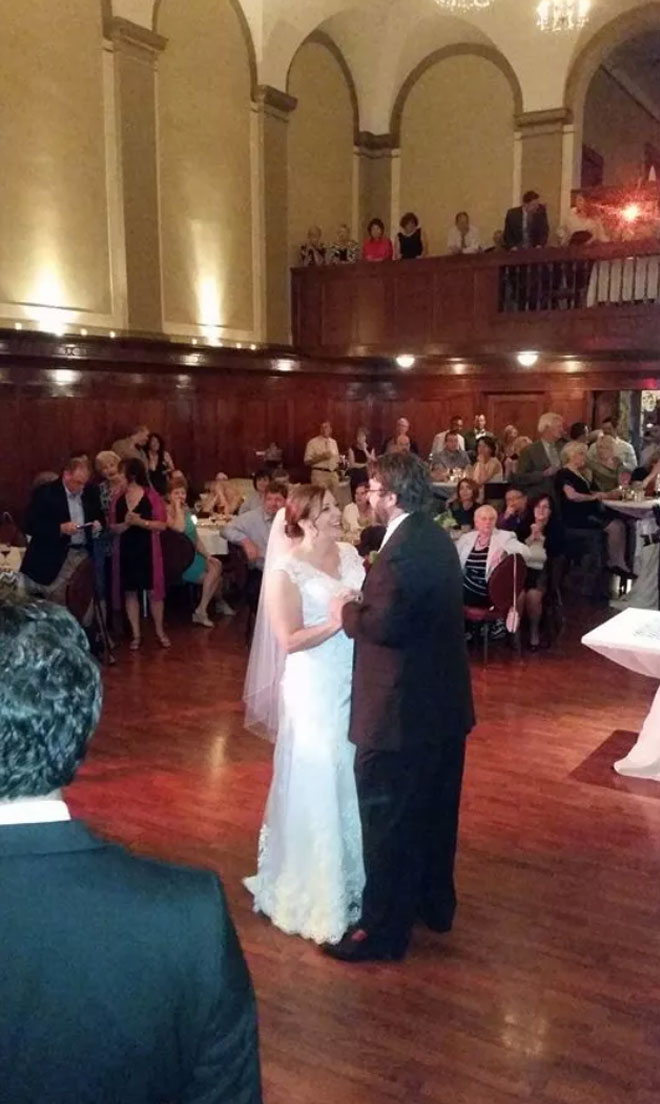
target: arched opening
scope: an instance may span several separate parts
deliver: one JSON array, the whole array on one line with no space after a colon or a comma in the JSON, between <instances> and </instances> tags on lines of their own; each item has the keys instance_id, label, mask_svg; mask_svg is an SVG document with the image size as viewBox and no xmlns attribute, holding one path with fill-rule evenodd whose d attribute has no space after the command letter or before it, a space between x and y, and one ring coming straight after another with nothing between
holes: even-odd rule
<instances>
[{"instance_id":1,"label":"arched opening","mask_svg":"<svg viewBox=\"0 0 660 1104\"><path fill-rule=\"evenodd\" d=\"M445 47L423 60L404 82L393 107L391 126L394 144L400 146L400 210L414 210L427 231L431 253L445 253L448 231L458 210L468 210L473 224L479 229L482 245L489 245L493 232L501 227L504 213L511 201L514 163L514 119L523 107L519 83L508 62L493 48L470 44ZM487 175L488 187L483 186Z\"/></svg>"},{"instance_id":2,"label":"arched opening","mask_svg":"<svg viewBox=\"0 0 660 1104\"><path fill-rule=\"evenodd\" d=\"M340 50L328 35L317 31L302 43L291 62L287 80L287 91L297 99L297 105L290 118L288 138L288 230L291 262L297 263L299 245L304 241L309 225L320 225L326 245L333 241L339 223L353 224L353 149L359 128L357 95L351 73ZM351 226L354 235L358 228Z\"/></svg>"}]
</instances>

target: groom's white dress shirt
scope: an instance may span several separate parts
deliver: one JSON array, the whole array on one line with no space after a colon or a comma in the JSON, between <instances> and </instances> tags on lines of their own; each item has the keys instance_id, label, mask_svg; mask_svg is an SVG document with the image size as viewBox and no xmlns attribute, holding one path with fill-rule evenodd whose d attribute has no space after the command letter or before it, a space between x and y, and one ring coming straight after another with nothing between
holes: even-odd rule
<instances>
[{"instance_id":1,"label":"groom's white dress shirt","mask_svg":"<svg viewBox=\"0 0 660 1104\"><path fill-rule=\"evenodd\" d=\"M396 530L409 515L408 513L403 513L388 523L379 551L382 551L387 542Z\"/></svg>"},{"instance_id":2,"label":"groom's white dress shirt","mask_svg":"<svg viewBox=\"0 0 660 1104\"><path fill-rule=\"evenodd\" d=\"M71 820L71 816L67 806L58 794L51 796L24 798L0 802L0 826L24 824L51 823Z\"/></svg>"}]
</instances>

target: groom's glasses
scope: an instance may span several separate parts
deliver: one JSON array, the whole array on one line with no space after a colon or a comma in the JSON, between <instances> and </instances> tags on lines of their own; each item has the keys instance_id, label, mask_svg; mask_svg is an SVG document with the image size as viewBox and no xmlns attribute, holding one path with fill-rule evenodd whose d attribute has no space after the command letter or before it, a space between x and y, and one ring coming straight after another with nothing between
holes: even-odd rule
<instances>
[{"instance_id":1,"label":"groom's glasses","mask_svg":"<svg viewBox=\"0 0 660 1104\"><path fill-rule=\"evenodd\" d=\"M383 497L389 493L388 491L381 488L375 488L369 487L366 493L370 496L374 496Z\"/></svg>"}]
</instances>

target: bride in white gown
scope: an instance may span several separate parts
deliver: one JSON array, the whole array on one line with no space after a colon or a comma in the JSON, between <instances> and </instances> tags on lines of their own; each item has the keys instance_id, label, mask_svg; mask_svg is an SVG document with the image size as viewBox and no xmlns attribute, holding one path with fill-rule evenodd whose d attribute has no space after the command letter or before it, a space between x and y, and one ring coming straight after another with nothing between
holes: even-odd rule
<instances>
[{"instance_id":1,"label":"bride in white gown","mask_svg":"<svg viewBox=\"0 0 660 1104\"><path fill-rule=\"evenodd\" d=\"M331 494L322 488L304 486L292 490L286 507L286 544L274 524L264 575L262 621L267 614L267 622L257 627L246 683L247 724L272 719L273 679L276 687L284 658L279 697L279 721L274 759L274 772L259 840L258 873L244 882L254 896L254 907L286 933L299 934L318 943L339 941L348 927L359 919L364 878L360 822L353 769L354 747L348 742L353 646L342 630L337 597L361 587L365 571L354 547L340 543L340 512Z\"/></svg>"}]
</instances>

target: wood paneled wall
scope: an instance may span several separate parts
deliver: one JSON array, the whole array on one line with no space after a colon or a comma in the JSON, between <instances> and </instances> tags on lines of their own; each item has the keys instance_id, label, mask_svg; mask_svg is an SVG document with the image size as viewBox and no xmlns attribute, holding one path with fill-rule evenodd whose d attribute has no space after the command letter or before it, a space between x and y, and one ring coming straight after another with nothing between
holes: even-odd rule
<instances>
[{"instance_id":1,"label":"wood paneled wall","mask_svg":"<svg viewBox=\"0 0 660 1104\"><path fill-rule=\"evenodd\" d=\"M552 364L540 371L506 370L501 363L474 365L459 372L450 365L438 365L432 373L391 373L377 366L280 359L269 354L192 353L172 346L149 345L149 350L129 342L90 351L70 345L30 346L27 356L0 339L0 509L22 512L33 478L42 469L57 469L71 451L84 449L93 454L143 421L164 436L177 465L185 469L196 486L223 469L230 475L248 474L255 467L255 451L277 440L291 472L300 477L305 444L324 418L330 418L341 449L349 446L359 425L365 425L376 445L391 433L398 416L406 415L423 454L429 450L434 434L447 426L451 414L460 414L469 423L476 412L485 411L490 426L498 432L509 422L533 436L538 415L548 408L562 413L568 422L591 418L594 392L656 385L660 366L615 363L589 364ZM193 356L200 361L193 369L189 365Z\"/></svg>"}]
</instances>

